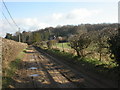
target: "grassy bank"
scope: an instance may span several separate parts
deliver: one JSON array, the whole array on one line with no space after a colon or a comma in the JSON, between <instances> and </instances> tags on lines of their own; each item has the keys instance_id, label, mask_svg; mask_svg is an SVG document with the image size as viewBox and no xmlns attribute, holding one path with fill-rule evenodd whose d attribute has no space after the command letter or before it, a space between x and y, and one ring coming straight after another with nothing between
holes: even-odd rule
<instances>
[{"instance_id":1,"label":"grassy bank","mask_svg":"<svg viewBox=\"0 0 120 90\"><path fill-rule=\"evenodd\" d=\"M55 57L59 59L60 61L61 59L67 61L72 64L83 67L86 71L90 71L101 75L104 77L106 77L112 79L116 79L117 75L116 71L117 72L118 71L116 63L113 63L109 64L111 63L106 64L98 60L93 59L89 58L81 58L73 54L66 52L61 52L60 50L54 49L45 49L41 48L46 52L50 54L50 55Z\"/></svg>"},{"instance_id":2,"label":"grassy bank","mask_svg":"<svg viewBox=\"0 0 120 90\"><path fill-rule=\"evenodd\" d=\"M19 70L21 62L21 60L22 60L25 53L24 50L25 52L25 48L23 51L19 53L15 60L11 61L8 65L9 65L8 68L4 69L3 70L2 84L2 88L9 88L9 84L10 86L14 81L12 77L14 76L16 71Z\"/></svg>"}]
</instances>

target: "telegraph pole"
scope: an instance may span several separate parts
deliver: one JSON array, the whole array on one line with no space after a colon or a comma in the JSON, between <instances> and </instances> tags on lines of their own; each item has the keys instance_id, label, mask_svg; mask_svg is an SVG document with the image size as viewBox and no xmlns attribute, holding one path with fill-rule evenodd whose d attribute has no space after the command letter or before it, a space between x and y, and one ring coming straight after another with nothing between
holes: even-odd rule
<instances>
[{"instance_id":1,"label":"telegraph pole","mask_svg":"<svg viewBox=\"0 0 120 90\"><path fill-rule=\"evenodd\" d=\"M19 43L21 39L20 34L20 28L18 28L19 30Z\"/></svg>"}]
</instances>

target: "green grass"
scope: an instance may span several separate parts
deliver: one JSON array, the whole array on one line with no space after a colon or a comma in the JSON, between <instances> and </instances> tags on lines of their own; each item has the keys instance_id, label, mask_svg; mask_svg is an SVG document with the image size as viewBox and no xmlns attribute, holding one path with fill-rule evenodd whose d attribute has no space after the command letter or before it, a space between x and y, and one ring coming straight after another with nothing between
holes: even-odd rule
<instances>
[{"instance_id":1,"label":"green grass","mask_svg":"<svg viewBox=\"0 0 120 90\"><path fill-rule=\"evenodd\" d=\"M62 60L66 60L71 63L79 65L83 65L83 67L94 72L98 73L102 75L106 75L105 76L111 73L112 73L110 77L109 75L110 79L112 76L114 78L116 70L117 70L117 66L116 63L112 63L112 61L110 65L110 63L107 64L96 59L92 58L85 58L87 57L81 58L77 56L67 52L63 52L59 50L53 49L47 49L49 50L44 50L46 51L50 54L54 56L55 57L62 59Z\"/></svg>"},{"instance_id":2,"label":"green grass","mask_svg":"<svg viewBox=\"0 0 120 90\"><path fill-rule=\"evenodd\" d=\"M92 53L84 57L85 60L83 61L85 62L93 64L96 66L96 65L100 65L103 64L107 66L105 67L109 67L113 68L117 66L116 63L111 63L112 60L109 58L108 57L109 60L104 61L106 60L99 61L99 55L98 55L95 57L91 55ZM53 46L56 47L57 46L58 47L59 51L57 51L54 49L50 51L56 54L59 54L57 55L61 57L65 57L68 58L72 56L65 56L65 53L69 53L70 55L70 52L61 52L61 50L59 48L62 48L62 43L57 43ZM90 43L92 44L87 48L85 49L86 53L87 51L89 52L93 51L91 52L95 52L99 54L97 51L97 47L98 49L97 45L94 44L94 43ZM67 43L63 43L64 48L71 49L73 49L69 46L69 42L65 42ZM107 52L107 49L103 49L102 51ZM102 60L104 58L102 55Z\"/></svg>"},{"instance_id":3,"label":"green grass","mask_svg":"<svg viewBox=\"0 0 120 90\"><path fill-rule=\"evenodd\" d=\"M21 51L23 52L19 52L21 53L17 56L17 59L22 59L25 53L26 52Z\"/></svg>"},{"instance_id":4,"label":"green grass","mask_svg":"<svg viewBox=\"0 0 120 90\"><path fill-rule=\"evenodd\" d=\"M19 65L21 61L21 59L17 59L11 62L10 63L9 65L12 70L14 71L18 69L19 69Z\"/></svg>"},{"instance_id":5,"label":"green grass","mask_svg":"<svg viewBox=\"0 0 120 90\"><path fill-rule=\"evenodd\" d=\"M71 49L71 48L68 44L70 43L66 42L68 43L63 43L63 47L66 48ZM63 48L62 47L62 43L56 43L57 47ZM54 46L55 46L55 45L54 44Z\"/></svg>"},{"instance_id":6,"label":"green grass","mask_svg":"<svg viewBox=\"0 0 120 90\"><path fill-rule=\"evenodd\" d=\"M9 63L9 67L8 68L3 70L5 72L5 76L3 77L2 86L4 88L8 88L8 84L9 86L14 80L12 78L15 74L15 73L19 68L21 63L21 59L22 60L25 53L24 51L26 50L23 50L23 51L19 53L15 60L14 60Z\"/></svg>"},{"instance_id":7,"label":"green grass","mask_svg":"<svg viewBox=\"0 0 120 90\"><path fill-rule=\"evenodd\" d=\"M59 55L59 57L63 57L69 59L67 58L72 58L74 55L70 53L66 52L61 52L60 50L56 49L50 49L46 51L51 52L57 55Z\"/></svg>"},{"instance_id":8,"label":"green grass","mask_svg":"<svg viewBox=\"0 0 120 90\"><path fill-rule=\"evenodd\" d=\"M12 81L13 82L15 81L10 77L2 77L3 79L2 80L2 89L5 90L3 88L8 88L8 85L10 85Z\"/></svg>"}]
</instances>

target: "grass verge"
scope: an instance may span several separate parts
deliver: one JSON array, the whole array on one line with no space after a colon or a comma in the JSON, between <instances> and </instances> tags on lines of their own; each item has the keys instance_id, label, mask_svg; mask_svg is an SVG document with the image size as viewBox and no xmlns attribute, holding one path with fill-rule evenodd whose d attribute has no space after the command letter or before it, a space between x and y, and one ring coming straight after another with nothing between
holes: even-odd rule
<instances>
[{"instance_id":1,"label":"grass verge","mask_svg":"<svg viewBox=\"0 0 120 90\"><path fill-rule=\"evenodd\" d=\"M84 68L85 68L86 71L90 71L101 75L104 77L106 77L112 79L118 79L115 77L118 77L117 74L118 76L117 72L118 70L117 65L113 64L115 63L111 64L105 64L98 60L96 60L89 58L81 58L77 56L67 52L61 52L60 50L54 49L45 49L41 48L46 52L50 54L50 55L55 57L59 59L59 57L61 61L61 59L64 60L65 60L72 64L76 65L81 66Z\"/></svg>"},{"instance_id":2,"label":"grass verge","mask_svg":"<svg viewBox=\"0 0 120 90\"><path fill-rule=\"evenodd\" d=\"M25 53L25 51L24 53L25 49L19 53L15 60L14 60L9 63L9 67L7 69L3 69L3 72L4 74L2 78L2 88L9 88L9 85L13 83L14 82L13 78L15 74L15 73L19 68L21 63L21 59L22 60Z\"/></svg>"}]
</instances>

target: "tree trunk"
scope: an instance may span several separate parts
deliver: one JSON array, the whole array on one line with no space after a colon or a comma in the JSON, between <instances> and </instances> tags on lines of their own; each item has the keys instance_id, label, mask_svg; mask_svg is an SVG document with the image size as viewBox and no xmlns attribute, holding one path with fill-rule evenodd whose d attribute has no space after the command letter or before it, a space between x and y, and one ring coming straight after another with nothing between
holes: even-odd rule
<instances>
[{"instance_id":1,"label":"tree trunk","mask_svg":"<svg viewBox=\"0 0 120 90\"><path fill-rule=\"evenodd\" d=\"M81 57L79 56L81 56L78 50L76 50L77 54L77 56Z\"/></svg>"},{"instance_id":2,"label":"tree trunk","mask_svg":"<svg viewBox=\"0 0 120 90\"><path fill-rule=\"evenodd\" d=\"M84 56L84 51L82 50L80 50L80 56L84 57L82 56Z\"/></svg>"},{"instance_id":3,"label":"tree trunk","mask_svg":"<svg viewBox=\"0 0 120 90\"><path fill-rule=\"evenodd\" d=\"M99 61L101 61L102 55L101 51L100 53L100 56Z\"/></svg>"}]
</instances>

